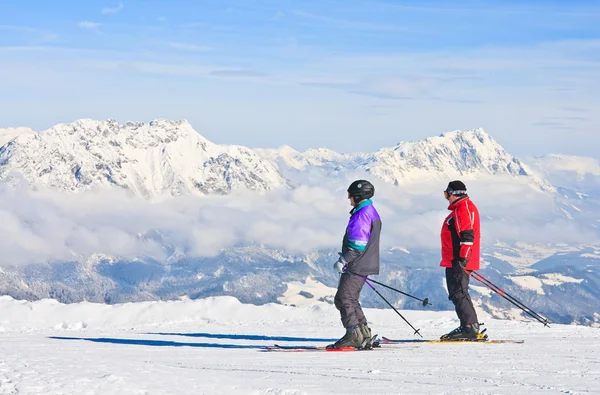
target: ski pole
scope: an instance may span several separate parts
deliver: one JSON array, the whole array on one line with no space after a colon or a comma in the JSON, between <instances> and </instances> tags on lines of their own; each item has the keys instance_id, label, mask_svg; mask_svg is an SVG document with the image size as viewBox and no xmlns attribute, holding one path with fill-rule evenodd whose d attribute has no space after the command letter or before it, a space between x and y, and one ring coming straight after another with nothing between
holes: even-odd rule
<instances>
[{"instance_id":1,"label":"ski pole","mask_svg":"<svg viewBox=\"0 0 600 395\"><path fill-rule=\"evenodd\" d=\"M365 278L365 282L393 309L411 328L415 331L414 334L418 334L422 338L423 336L419 333L420 329L415 329L405 317L384 297L375 288L370 282L371 280L367 278Z\"/></svg>"},{"instance_id":2,"label":"ski pole","mask_svg":"<svg viewBox=\"0 0 600 395\"><path fill-rule=\"evenodd\" d=\"M487 279L478 273L475 273L474 278L496 292L501 296L518 307L538 321L544 324L544 326L548 326L548 320L540 315L508 293L501 288L497 286Z\"/></svg>"},{"instance_id":3,"label":"ski pole","mask_svg":"<svg viewBox=\"0 0 600 395\"><path fill-rule=\"evenodd\" d=\"M541 323L545 326L550 326L548 324L549 320L543 317L524 304L514 297L502 289L480 274L472 270L471 276L481 283L485 285L489 288L514 305L519 308L532 317Z\"/></svg>"},{"instance_id":4,"label":"ski pole","mask_svg":"<svg viewBox=\"0 0 600 395\"><path fill-rule=\"evenodd\" d=\"M511 295L507 293L502 289L496 286L499 295L503 297L510 302L541 323L549 327L548 323L549 321L548 319L540 315Z\"/></svg>"},{"instance_id":5,"label":"ski pole","mask_svg":"<svg viewBox=\"0 0 600 395\"><path fill-rule=\"evenodd\" d=\"M544 324L544 326L548 326L548 319L541 316L530 308L508 293L478 273L474 273L476 274L472 277L486 286L497 293L502 297L510 302L538 321Z\"/></svg>"},{"instance_id":6,"label":"ski pole","mask_svg":"<svg viewBox=\"0 0 600 395\"><path fill-rule=\"evenodd\" d=\"M414 296L399 290L392 287L384 284L372 279L368 278L367 277L356 273L349 270L345 270L353 274L363 278L367 279L373 283L377 284L384 287L409 297L420 301L423 303L423 306L431 305L433 304L429 303L428 298L422 299L418 298Z\"/></svg>"}]
</instances>

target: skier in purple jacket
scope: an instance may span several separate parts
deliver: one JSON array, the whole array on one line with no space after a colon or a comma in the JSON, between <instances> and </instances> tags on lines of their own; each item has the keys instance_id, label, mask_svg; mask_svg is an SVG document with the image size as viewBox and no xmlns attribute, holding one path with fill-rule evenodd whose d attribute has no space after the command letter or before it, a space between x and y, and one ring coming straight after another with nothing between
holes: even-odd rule
<instances>
[{"instance_id":1,"label":"skier in purple jacket","mask_svg":"<svg viewBox=\"0 0 600 395\"><path fill-rule=\"evenodd\" d=\"M334 268L341 274L337 292L334 299L335 306L340 312L342 324L346 329L346 334L334 344L328 346L328 348L337 348L349 346L360 348L371 348L371 332L359 302L359 296L365 282L366 276L379 274L379 263L380 259L379 248L380 235L382 224L380 217L371 200L374 195L374 186L367 180L357 180L350 185L347 191L350 204L353 208L350 212L351 216L344 236L339 260L334 264Z\"/></svg>"}]
</instances>

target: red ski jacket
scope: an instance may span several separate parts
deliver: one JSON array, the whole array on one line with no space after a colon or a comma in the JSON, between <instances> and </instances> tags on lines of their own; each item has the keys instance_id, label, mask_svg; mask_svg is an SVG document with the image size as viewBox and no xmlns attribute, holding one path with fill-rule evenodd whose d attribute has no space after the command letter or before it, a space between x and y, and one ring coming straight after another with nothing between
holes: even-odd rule
<instances>
[{"instance_id":1,"label":"red ski jacket","mask_svg":"<svg viewBox=\"0 0 600 395\"><path fill-rule=\"evenodd\" d=\"M479 270L480 258L480 216L477 208L467 195L448 206L448 208L451 212L444 221L441 232L441 250L442 258L440 266L450 268L454 259L463 258L469 259L465 270Z\"/></svg>"}]
</instances>

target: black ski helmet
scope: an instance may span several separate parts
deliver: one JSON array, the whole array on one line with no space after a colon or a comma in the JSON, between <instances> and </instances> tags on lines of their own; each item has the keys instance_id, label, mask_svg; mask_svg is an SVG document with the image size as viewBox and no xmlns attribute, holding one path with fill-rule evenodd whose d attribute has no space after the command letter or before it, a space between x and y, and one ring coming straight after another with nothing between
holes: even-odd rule
<instances>
[{"instance_id":1,"label":"black ski helmet","mask_svg":"<svg viewBox=\"0 0 600 395\"><path fill-rule=\"evenodd\" d=\"M463 196L467 194L467 189L465 185L462 181L458 180L450 181L445 191L443 191L449 195L462 196Z\"/></svg>"},{"instance_id":2,"label":"black ski helmet","mask_svg":"<svg viewBox=\"0 0 600 395\"><path fill-rule=\"evenodd\" d=\"M352 183L348 188L347 192L349 193L351 197L354 197L356 202L359 202L363 200L372 198L374 195L375 189L373 185L369 181L365 180L357 180Z\"/></svg>"}]
</instances>

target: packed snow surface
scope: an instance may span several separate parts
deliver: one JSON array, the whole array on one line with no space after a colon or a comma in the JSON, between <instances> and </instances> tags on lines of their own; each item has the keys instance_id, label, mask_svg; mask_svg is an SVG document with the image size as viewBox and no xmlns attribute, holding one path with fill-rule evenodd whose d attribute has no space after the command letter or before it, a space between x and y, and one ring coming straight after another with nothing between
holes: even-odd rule
<instances>
[{"instance_id":1,"label":"packed snow surface","mask_svg":"<svg viewBox=\"0 0 600 395\"><path fill-rule=\"evenodd\" d=\"M523 339L525 344L429 344L409 343L383 346L373 351L338 353L313 352L293 353L262 352L263 347L274 344L307 346L328 344L343 334L337 312L331 304L295 307L272 304L260 306L243 304L233 297L224 297L166 302L149 302L108 305L85 303L64 305L52 300L33 302L19 301L6 296L0 298L0 394L339 394L565 394L583 394L600 393L600 328L554 325L549 328L532 321L502 321L480 316L492 339ZM453 312L400 311L428 339L434 339L458 325ZM417 339L410 328L390 309L366 309L373 332L392 338Z\"/></svg>"}]
</instances>

